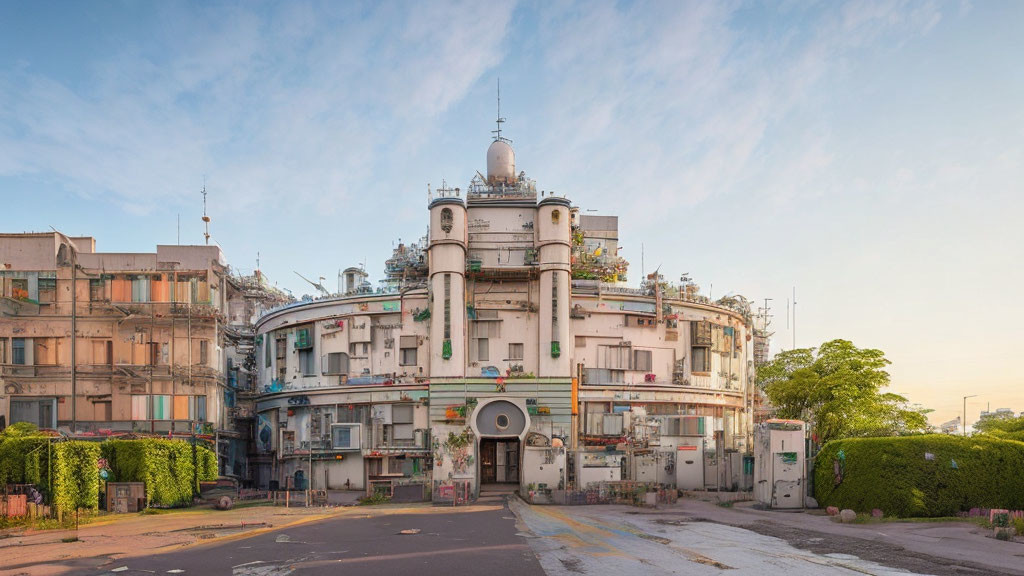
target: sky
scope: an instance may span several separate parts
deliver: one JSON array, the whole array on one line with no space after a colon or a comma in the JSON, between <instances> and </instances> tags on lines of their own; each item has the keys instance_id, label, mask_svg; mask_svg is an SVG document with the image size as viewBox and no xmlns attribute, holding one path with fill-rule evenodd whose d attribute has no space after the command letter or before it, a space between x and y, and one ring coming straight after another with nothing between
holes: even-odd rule
<instances>
[{"instance_id":1,"label":"sky","mask_svg":"<svg viewBox=\"0 0 1024 576\"><path fill-rule=\"evenodd\" d=\"M500 77L504 135L513 140L518 166L543 189L566 195L583 208L620 216L620 242L634 281L658 266L670 281L687 272L713 299L732 292L760 302L771 297L775 350L813 346L838 337L887 352L894 391L933 410L933 424L959 416L967 394L969 423L986 407L1024 411L1024 374L1019 359L1024 340L1024 105L1024 2L791 1L770 2L284 2L0 2L0 231L59 231L96 237L99 251L142 252L179 241L202 243L202 188L206 185L211 236L239 272L257 268L297 295L314 292L295 272L335 285L338 270L363 262L376 282L393 246L425 234L427 186L463 186L484 166L496 112L496 86ZM796 322L785 312L796 289Z\"/></svg>"}]
</instances>

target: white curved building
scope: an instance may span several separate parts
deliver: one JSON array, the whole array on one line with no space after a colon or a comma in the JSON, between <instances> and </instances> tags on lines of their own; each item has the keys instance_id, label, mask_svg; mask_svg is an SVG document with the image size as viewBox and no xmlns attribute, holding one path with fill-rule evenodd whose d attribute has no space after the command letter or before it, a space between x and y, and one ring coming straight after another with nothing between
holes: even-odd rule
<instances>
[{"instance_id":1,"label":"white curved building","mask_svg":"<svg viewBox=\"0 0 1024 576\"><path fill-rule=\"evenodd\" d=\"M643 475L614 458L597 462L587 448L628 446L661 449L674 460L676 447L699 439L712 464L727 450L746 449L752 368L750 316L742 301L710 303L691 285L675 288L650 278L641 289L622 288L626 263L617 256L617 218L582 215L565 197L537 193L535 183L516 171L512 146L498 136L487 151L487 177L474 177L464 195L460 189L439 188L429 202L428 267L402 275L389 269L392 291L370 294L351 291L344 296L294 304L265 313L256 324L259 386L257 445L262 455L258 483L285 485L312 476L314 489L368 488L372 485L423 484L435 500L470 497L488 483L518 483L554 488L584 485L595 474ZM709 484L719 484L707 469Z\"/></svg>"}]
</instances>

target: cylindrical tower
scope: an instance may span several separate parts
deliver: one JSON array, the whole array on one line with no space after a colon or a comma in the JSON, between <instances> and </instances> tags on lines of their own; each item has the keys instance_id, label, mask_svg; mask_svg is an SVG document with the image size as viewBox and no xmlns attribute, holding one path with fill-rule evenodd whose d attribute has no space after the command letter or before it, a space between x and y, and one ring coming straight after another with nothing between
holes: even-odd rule
<instances>
[{"instance_id":1,"label":"cylindrical tower","mask_svg":"<svg viewBox=\"0 0 1024 576\"><path fill-rule=\"evenodd\" d=\"M467 239L467 209L462 199L454 195L436 197L429 205L430 215L429 257L431 328L430 346L431 352L430 372L432 377L464 377L466 368L465 344L466 326L465 278Z\"/></svg>"},{"instance_id":2,"label":"cylindrical tower","mask_svg":"<svg viewBox=\"0 0 1024 576\"><path fill-rule=\"evenodd\" d=\"M566 198L549 197L539 201L535 225L535 241L538 248L538 258L540 277L539 314L538 320L539 332L539 377L571 377L570 361L573 343L570 336L569 318L571 278L570 271L571 230L570 203Z\"/></svg>"}]
</instances>

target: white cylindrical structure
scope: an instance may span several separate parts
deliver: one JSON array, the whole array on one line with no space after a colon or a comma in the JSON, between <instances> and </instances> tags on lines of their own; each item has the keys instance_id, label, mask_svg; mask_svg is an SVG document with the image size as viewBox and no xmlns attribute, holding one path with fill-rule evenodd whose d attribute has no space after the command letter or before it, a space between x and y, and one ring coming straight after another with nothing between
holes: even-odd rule
<instances>
[{"instance_id":1,"label":"white cylindrical structure","mask_svg":"<svg viewBox=\"0 0 1024 576\"><path fill-rule=\"evenodd\" d=\"M462 199L455 197L439 197L430 203L429 269L430 279L430 308L431 312L430 345L431 354L430 373L432 377L464 377L466 368L466 329L465 275L467 236L467 211Z\"/></svg>"},{"instance_id":2,"label":"white cylindrical structure","mask_svg":"<svg viewBox=\"0 0 1024 576\"><path fill-rule=\"evenodd\" d=\"M571 244L570 202L566 198L548 197L539 202L535 224L535 241L538 248L539 288L538 344L539 348L539 377L571 377L570 361L572 354L572 341L569 324L571 276L570 252Z\"/></svg>"},{"instance_id":3,"label":"white cylindrical structure","mask_svg":"<svg viewBox=\"0 0 1024 576\"><path fill-rule=\"evenodd\" d=\"M515 153L511 146L506 142L502 140L495 140L488 149L487 154L487 163L488 183L492 185L499 183L511 183L515 181Z\"/></svg>"}]
</instances>

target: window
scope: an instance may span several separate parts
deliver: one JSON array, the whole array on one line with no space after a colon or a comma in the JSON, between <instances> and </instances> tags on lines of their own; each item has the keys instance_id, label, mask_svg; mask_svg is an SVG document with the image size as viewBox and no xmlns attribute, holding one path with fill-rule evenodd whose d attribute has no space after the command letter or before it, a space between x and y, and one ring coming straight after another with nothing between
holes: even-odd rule
<instances>
[{"instance_id":1,"label":"window","mask_svg":"<svg viewBox=\"0 0 1024 576\"><path fill-rule=\"evenodd\" d=\"M0 364L6 363L7 353L6 355L7 342L7 338L0 338Z\"/></svg>"},{"instance_id":2,"label":"window","mask_svg":"<svg viewBox=\"0 0 1024 576\"><path fill-rule=\"evenodd\" d=\"M149 301L149 278L144 276L136 276L131 279L132 302L145 302Z\"/></svg>"},{"instance_id":3,"label":"window","mask_svg":"<svg viewBox=\"0 0 1024 576\"><path fill-rule=\"evenodd\" d=\"M364 358L368 356L368 343L350 343L350 355L353 357Z\"/></svg>"},{"instance_id":4,"label":"window","mask_svg":"<svg viewBox=\"0 0 1024 576\"><path fill-rule=\"evenodd\" d=\"M149 395L135 395L131 397L132 405L132 420L149 420Z\"/></svg>"},{"instance_id":5,"label":"window","mask_svg":"<svg viewBox=\"0 0 1024 576\"><path fill-rule=\"evenodd\" d=\"M417 348L400 348L400 366L413 366L417 365Z\"/></svg>"},{"instance_id":6,"label":"window","mask_svg":"<svg viewBox=\"0 0 1024 576\"><path fill-rule=\"evenodd\" d=\"M173 396L173 418L176 420L193 420L192 408L193 409L191 396Z\"/></svg>"},{"instance_id":7,"label":"window","mask_svg":"<svg viewBox=\"0 0 1024 576\"><path fill-rule=\"evenodd\" d=\"M453 222L454 222L452 209L448 208L444 208L441 212L440 219L440 225L442 230L447 234L451 232L453 228Z\"/></svg>"},{"instance_id":8,"label":"window","mask_svg":"<svg viewBox=\"0 0 1024 576\"><path fill-rule=\"evenodd\" d=\"M200 358L199 363L205 365L208 363L209 355L209 342L206 340L200 340L199 344L199 348L200 352L199 357Z\"/></svg>"},{"instance_id":9,"label":"window","mask_svg":"<svg viewBox=\"0 0 1024 576\"><path fill-rule=\"evenodd\" d=\"M310 330L307 328L304 328L295 330L295 343L294 345L296 349L305 349L313 347L312 339L310 335Z\"/></svg>"},{"instance_id":10,"label":"window","mask_svg":"<svg viewBox=\"0 0 1024 576\"><path fill-rule=\"evenodd\" d=\"M692 363L691 366L691 372L698 373L703 373L710 372L711 368L710 365L709 348L705 347L695 347L697 346L691 348Z\"/></svg>"},{"instance_id":11,"label":"window","mask_svg":"<svg viewBox=\"0 0 1024 576\"><path fill-rule=\"evenodd\" d=\"M194 411L195 409L194 420L201 422L205 422L207 419L207 400L206 396L195 396L195 404Z\"/></svg>"},{"instance_id":12,"label":"window","mask_svg":"<svg viewBox=\"0 0 1024 576\"><path fill-rule=\"evenodd\" d=\"M634 370L647 372L651 372L652 368L652 351L648 350L634 350Z\"/></svg>"},{"instance_id":13,"label":"window","mask_svg":"<svg viewBox=\"0 0 1024 576\"><path fill-rule=\"evenodd\" d=\"M524 343L510 343L509 345L508 360L524 360Z\"/></svg>"},{"instance_id":14,"label":"window","mask_svg":"<svg viewBox=\"0 0 1024 576\"><path fill-rule=\"evenodd\" d=\"M170 420L172 417L171 410L172 412L171 395L152 395L152 418L155 420Z\"/></svg>"},{"instance_id":15,"label":"window","mask_svg":"<svg viewBox=\"0 0 1024 576\"><path fill-rule=\"evenodd\" d=\"M414 440L414 428L413 419L414 409L413 405L399 405L395 404L392 409L392 419L393 423L392 430L394 440Z\"/></svg>"},{"instance_id":16,"label":"window","mask_svg":"<svg viewBox=\"0 0 1024 576\"><path fill-rule=\"evenodd\" d=\"M92 341L92 364L97 365L108 365L112 364L112 341L108 340L101 340L97 339Z\"/></svg>"},{"instance_id":17,"label":"window","mask_svg":"<svg viewBox=\"0 0 1024 576\"><path fill-rule=\"evenodd\" d=\"M12 364L21 365L26 364L25 347L25 338L12 338Z\"/></svg>"},{"instance_id":18,"label":"window","mask_svg":"<svg viewBox=\"0 0 1024 576\"><path fill-rule=\"evenodd\" d=\"M331 427L331 432L332 448L336 450L359 450L361 445L360 434L360 424L333 424Z\"/></svg>"},{"instance_id":19,"label":"window","mask_svg":"<svg viewBox=\"0 0 1024 576\"><path fill-rule=\"evenodd\" d=\"M418 337L414 335L410 336L400 336L400 365L405 366L415 366L417 362Z\"/></svg>"},{"instance_id":20,"label":"window","mask_svg":"<svg viewBox=\"0 0 1024 576\"><path fill-rule=\"evenodd\" d=\"M710 346L712 342L711 325L710 321L691 321L691 345L696 346Z\"/></svg>"},{"instance_id":21,"label":"window","mask_svg":"<svg viewBox=\"0 0 1024 576\"><path fill-rule=\"evenodd\" d=\"M272 359L271 340L268 334L264 335L265 341L264 349L265 363L265 368L270 368L272 364Z\"/></svg>"},{"instance_id":22,"label":"window","mask_svg":"<svg viewBox=\"0 0 1024 576\"><path fill-rule=\"evenodd\" d=\"M587 339L583 336L575 336L574 340L576 348L585 348Z\"/></svg>"},{"instance_id":23,"label":"window","mask_svg":"<svg viewBox=\"0 0 1024 576\"><path fill-rule=\"evenodd\" d=\"M38 301L42 304L55 302L56 286L56 278L40 278L38 281Z\"/></svg>"},{"instance_id":24,"label":"window","mask_svg":"<svg viewBox=\"0 0 1024 576\"><path fill-rule=\"evenodd\" d=\"M489 339L485 338L477 338L477 361L489 361Z\"/></svg>"},{"instance_id":25,"label":"window","mask_svg":"<svg viewBox=\"0 0 1024 576\"><path fill-rule=\"evenodd\" d=\"M11 423L24 422L29 422L34 424L40 428L56 428L56 422L55 420L56 412L55 408L56 398L36 398L32 399L11 399L10 406Z\"/></svg>"},{"instance_id":26,"label":"window","mask_svg":"<svg viewBox=\"0 0 1024 576\"><path fill-rule=\"evenodd\" d=\"M313 351L310 347L309 349L303 349L299 350L299 368L302 375L307 376L315 375L315 368Z\"/></svg>"},{"instance_id":27,"label":"window","mask_svg":"<svg viewBox=\"0 0 1024 576\"><path fill-rule=\"evenodd\" d=\"M105 281L102 279L89 279L90 295L90 301L101 301L105 299Z\"/></svg>"},{"instance_id":28,"label":"window","mask_svg":"<svg viewBox=\"0 0 1024 576\"><path fill-rule=\"evenodd\" d=\"M631 348L628 346L599 346L598 365L599 368L605 368L617 370L626 370L630 368L631 354L630 355Z\"/></svg>"},{"instance_id":29,"label":"window","mask_svg":"<svg viewBox=\"0 0 1024 576\"><path fill-rule=\"evenodd\" d=\"M349 371L349 355L343 352L336 352L332 353L328 353L325 357L324 374L328 374L332 375L337 374L347 374Z\"/></svg>"},{"instance_id":30,"label":"window","mask_svg":"<svg viewBox=\"0 0 1024 576\"><path fill-rule=\"evenodd\" d=\"M11 297L18 299L26 299L29 297L28 286L28 279L12 279L11 283L12 289Z\"/></svg>"}]
</instances>

